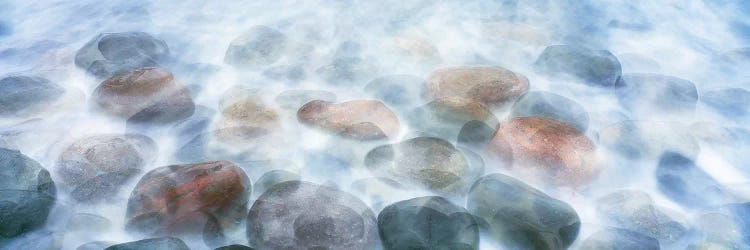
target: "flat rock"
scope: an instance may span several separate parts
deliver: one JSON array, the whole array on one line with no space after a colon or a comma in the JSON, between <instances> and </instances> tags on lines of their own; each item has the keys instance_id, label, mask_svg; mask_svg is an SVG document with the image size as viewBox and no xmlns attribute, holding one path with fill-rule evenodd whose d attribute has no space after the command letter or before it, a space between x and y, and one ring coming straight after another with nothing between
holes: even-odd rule
<instances>
[{"instance_id":1,"label":"flat rock","mask_svg":"<svg viewBox=\"0 0 750 250\"><path fill-rule=\"evenodd\" d=\"M332 132L346 138L350 138L360 140L377 140L389 138L394 138L398 135L400 128L399 121L396 115L386 106L382 102L373 100L356 100L339 103L335 103L319 100L314 100L301 107L297 113L298 120L302 123L328 131Z\"/></svg>"}]
</instances>

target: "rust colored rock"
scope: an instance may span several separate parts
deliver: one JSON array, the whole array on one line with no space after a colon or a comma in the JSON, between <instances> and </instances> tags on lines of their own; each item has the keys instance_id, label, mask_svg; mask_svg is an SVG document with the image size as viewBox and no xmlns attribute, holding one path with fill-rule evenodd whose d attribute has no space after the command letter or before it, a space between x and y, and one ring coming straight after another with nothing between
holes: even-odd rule
<instances>
[{"instance_id":1,"label":"rust colored rock","mask_svg":"<svg viewBox=\"0 0 750 250\"><path fill-rule=\"evenodd\" d=\"M552 119L540 117L518 117L499 124L496 131L487 147L488 153L499 158L506 166L521 174L532 174L536 177L540 175L541 179L554 185L579 186L592 180L598 172L595 162L595 146L591 140L571 125Z\"/></svg>"},{"instance_id":2,"label":"rust colored rock","mask_svg":"<svg viewBox=\"0 0 750 250\"><path fill-rule=\"evenodd\" d=\"M153 236L191 234L203 234L205 242L209 242L221 235L224 229L233 229L245 216L249 195L251 191L250 181L243 170L234 163L226 161L216 161L185 165L175 165L162 167L152 170L143 177L136 186L130 196L126 215L126 229Z\"/></svg>"},{"instance_id":3,"label":"rust colored rock","mask_svg":"<svg viewBox=\"0 0 750 250\"><path fill-rule=\"evenodd\" d=\"M382 102L374 100L357 100L339 103L335 103L319 100L315 100L307 103L298 110L297 115L299 122L330 131L345 137L361 140L374 140L390 138L394 138L398 134L400 125L397 116L387 107Z\"/></svg>"},{"instance_id":4,"label":"rust colored rock","mask_svg":"<svg viewBox=\"0 0 750 250\"><path fill-rule=\"evenodd\" d=\"M161 68L141 68L111 77L100 84L93 93L94 102L99 108L112 115L125 118L135 117L140 122L168 122L186 118L193 114L195 107L189 91L184 85L175 80L173 74Z\"/></svg>"},{"instance_id":5,"label":"rust colored rock","mask_svg":"<svg viewBox=\"0 0 750 250\"><path fill-rule=\"evenodd\" d=\"M450 68L439 69L431 73L428 79L427 91L430 97L434 99L438 99L446 97L461 97L475 101L488 106L500 105L508 102L512 102L524 94L529 91L529 81L525 76L503 68L497 67L454 67Z\"/></svg>"}]
</instances>

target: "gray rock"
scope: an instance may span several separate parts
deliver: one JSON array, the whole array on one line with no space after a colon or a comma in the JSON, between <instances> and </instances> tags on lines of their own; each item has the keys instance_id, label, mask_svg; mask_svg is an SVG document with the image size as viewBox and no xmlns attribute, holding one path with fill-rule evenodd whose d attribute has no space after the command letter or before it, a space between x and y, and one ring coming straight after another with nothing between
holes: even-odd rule
<instances>
[{"instance_id":1,"label":"gray rock","mask_svg":"<svg viewBox=\"0 0 750 250\"><path fill-rule=\"evenodd\" d=\"M520 117L539 116L553 119L567 123L573 126L581 132L586 132L589 122L589 116L585 109L579 104L572 100L560 95L546 91L536 91L528 93L516 102L512 110L511 117Z\"/></svg>"},{"instance_id":2,"label":"gray rock","mask_svg":"<svg viewBox=\"0 0 750 250\"><path fill-rule=\"evenodd\" d=\"M368 83L364 88L365 92L389 105L396 107L412 107L421 102L420 89L426 85L426 81L420 77L409 75L385 75L377 78Z\"/></svg>"},{"instance_id":3,"label":"gray rock","mask_svg":"<svg viewBox=\"0 0 750 250\"><path fill-rule=\"evenodd\" d=\"M702 103L724 116L731 119L744 118L750 115L750 91L742 88L726 88L722 89L719 89L708 91L702 94L700 98Z\"/></svg>"},{"instance_id":4,"label":"gray rock","mask_svg":"<svg viewBox=\"0 0 750 250\"><path fill-rule=\"evenodd\" d=\"M126 32L122 33L102 33L95 37L84 45L77 53L75 57L75 65L100 78L106 78L135 69L146 67L153 67L158 66L160 62L164 61L168 58L170 53L168 47L164 41L158 39L147 33L141 32Z\"/></svg>"},{"instance_id":5,"label":"gray rock","mask_svg":"<svg viewBox=\"0 0 750 250\"><path fill-rule=\"evenodd\" d=\"M56 191L54 182L50 177L50 173L37 162L21 153L20 151L0 148L0 177L0 190L19 190L37 192L43 193L54 197Z\"/></svg>"},{"instance_id":6,"label":"gray rock","mask_svg":"<svg viewBox=\"0 0 750 250\"><path fill-rule=\"evenodd\" d=\"M622 73L621 65L617 58L610 52L606 50L593 50L579 46L569 45L552 45L545 49L534 64L535 69L539 72L554 77L560 77L577 79L590 86L607 87L612 87L620 77Z\"/></svg>"},{"instance_id":7,"label":"gray rock","mask_svg":"<svg viewBox=\"0 0 750 250\"><path fill-rule=\"evenodd\" d=\"M88 242L81 245L76 248L76 250L101 250L116 244L115 242L103 241L91 241L93 242Z\"/></svg>"},{"instance_id":8,"label":"gray rock","mask_svg":"<svg viewBox=\"0 0 750 250\"><path fill-rule=\"evenodd\" d=\"M655 173L659 189L666 197L683 206L689 208L702 208L715 206L733 201L732 195L725 190L721 184L695 164L694 161L678 153L667 151L660 157Z\"/></svg>"},{"instance_id":9,"label":"gray rock","mask_svg":"<svg viewBox=\"0 0 750 250\"><path fill-rule=\"evenodd\" d=\"M183 241L178 238L170 237L163 237L161 238L154 238L124 243L113 245L104 249L107 250L142 250L146 249L153 250L191 250Z\"/></svg>"},{"instance_id":10,"label":"gray rock","mask_svg":"<svg viewBox=\"0 0 750 250\"><path fill-rule=\"evenodd\" d=\"M463 207L456 206L444 198L437 196L428 196L416 198L395 203L382 210L378 217L378 225L381 238L385 249L478 249L479 239L479 230L477 222Z\"/></svg>"},{"instance_id":11,"label":"gray rock","mask_svg":"<svg viewBox=\"0 0 750 250\"><path fill-rule=\"evenodd\" d=\"M27 233L6 241L0 239L0 249L23 249L46 250L57 250L61 249L61 239L62 235L60 235L52 231L44 230L40 230Z\"/></svg>"},{"instance_id":12,"label":"gray rock","mask_svg":"<svg viewBox=\"0 0 750 250\"><path fill-rule=\"evenodd\" d=\"M500 174L493 174L481 178L471 188L468 198L468 210L480 219L480 223L488 227L490 235L509 249L566 249L574 242L578 234L580 226L580 220L575 210L569 205L562 201L553 198L530 186L514 178Z\"/></svg>"},{"instance_id":13,"label":"gray rock","mask_svg":"<svg viewBox=\"0 0 750 250\"><path fill-rule=\"evenodd\" d=\"M112 224L110 220L101 216L93 214L87 213L76 213L71 216L68 221L66 228L66 232L89 232L93 233L106 231L112 228Z\"/></svg>"},{"instance_id":14,"label":"gray rock","mask_svg":"<svg viewBox=\"0 0 750 250\"><path fill-rule=\"evenodd\" d=\"M649 118L655 116L663 120L665 116L674 116L677 118L692 115L695 110L698 97L698 93L695 84L687 80L671 76L655 74L637 73L639 74L626 74L621 77L615 85L615 93L621 104L639 118Z\"/></svg>"},{"instance_id":15,"label":"gray rock","mask_svg":"<svg viewBox=\"0 0 750 250\"><path fill-rule=\"evenodd\" d=\"M58 85L44 78L32 76L16 75L0 78L0 116L7 116L22 115L37 112L46 108L64 95L66 90Z\"/></svg>"},{"instance_id":16,"label":"gray rock","mask_svg":"<svg viewBox=\"0 0 750 250\"><path fill-rule=\"evenodd\" d=\"M481 121L474 120L466 123L461 129L458 136L457 141L458 145L467 147L471 149L479 151L483 151L486 145L492 138L495 132L494 128Z\"/></svg>"},{"instance_id":17,"label":"gray rock","mask_svg":"<svg viewBox=\"0 0 750 250\"><path fill-rule=\"evenodd\" d=\"M279 94L275 99L276 104L285 109L297 111L299 109L305 104L311 101L316 100L321 100L331 102L335 102L337 98L336 94L332 92L320 90L288 90Z\"/></svg>"},{"instance_id":18,"label":"gray rock","mask_svg":"<svg viewBox=\"0 0 750 250\"><path fill-rule=\"evenodd\" d=\"M247 246L235 244L236 245L233 245L225 246L214 249L215 250L253 250L255 249Z\"/></svg>"},{"instance_id":19,"label":"gray rock","mask_svg":"<svg viewBox=\"0 0 750 250\"><path fill-rule=\"evenodd\" d=\"M254 191L256 195L260 195L273 186L277 184L282 183L288 181L299 181L301 177L297 174L283 170L273 170L264 174L254 182Z\"/></svg>"},{"instance_id":20,"label":"gray rock","mask_svg":"<svg viewBox=\"0 0 750 250\"><path fill-rule=\"evenodd\" d=\"M583 242L580 247L581 250L598 250L602 249L621 250L660 250L659 240L634 231L616 228L609 228L599 231L590 236L585 240Z\"/></svg>"},{"instance_id":21,"label":"gray rock","mask_svg":"<svg viewBox=\"0 0 750 250\"><path fill-rule=\"evenodd\" d=\"M681 223L674 219L661 208L656 206L650 196L644 192L632 190L624 190L609 194L597 200L597 204L596 209L598 213L612 223L620 227L641 233L657 239L661 242L668 243L672 243L684 236L687 232L687 228Z\"/></svg>"},{"instance_id":22,"label":"gray rock","mask_svg":"<svg viewBox=\"0 0 750 250\"><path fill-rule=\"evenodd\" d=\"M364 203L354 196L336 189L307 182L290 181L274 185L258 198L250 210L247 219L247 234L250 246L261 249L366 249L375 248L380 245L377 229L377 222L374 214Z\"/></svg>"},{"instance_id":23,"label":"gray rock","mask_svg":"<svg viewBox=\"0 0 750 250\"><path fill-rule=\"evenodd\" d=\"M254 67L263 66L274 63L281 58L287 42L287 37L278 31L265 26L256 26L251 28L242 35L231 42L225 54L224 62L233 66L246 67Z\"/></svg>"}]
</instances>

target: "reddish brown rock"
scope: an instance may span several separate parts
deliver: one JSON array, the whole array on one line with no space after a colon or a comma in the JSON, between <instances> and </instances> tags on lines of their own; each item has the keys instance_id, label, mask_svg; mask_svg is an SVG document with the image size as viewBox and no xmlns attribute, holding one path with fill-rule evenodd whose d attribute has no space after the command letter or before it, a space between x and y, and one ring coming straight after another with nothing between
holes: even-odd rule
<instances>
[{"instance_id":1,"label":"reddish brown rock","mask_svg":"<svg viewBox=\"0 0 750 250\"><path fill-rule=\"evenodd\" d=\"M126 229L154 236L161 235L198 234L203 233L204 240L208 242L215 239L225 229L231 229L235 227L238 221L245 217L249 195L251 191L250 181L242 169L232 162L224 161L217 161L185 165L175 165L157 168L146 174L139 182L134 189L129 200L126 216Z\"/></svg>"},{"instance_id":2,"label":"reddish brown rock","mask_svg":"<svg viewBox=\"0 0 750 250\"><path fill-rule=\"evenodd\" d=\"M497 129L487 148L488 153L499 158L508 167L521 174L531 174L555 185L579 186L592 180L598 172L595 162L595 146L591 140L571 125L552 119L540 117L520 117L509 120L498 125Z\"/></svg>"},{"instance_id":3,"label":"reddish brown rock","mask_svg":"<svg viewBox=\"0 0 750 250\"><path fill-rule=\"evenodd\" d=\"M140 122L168 122L186 118L193 114L195 107L189 91L184 85L175 80L173 74L161 68L141 68L114 76L101 83L95 90L93 94L93 99L96 105L107 113L124 118L133 118Z\"/></svg>"},{"instance_id":4,"label":"reddish brown rock","mask_svg":"<svg viewBox=\"0 0 750 250\"><path fill-rule=\"evenodd\" d=\"M394 138L399 132L399 121L396 115L380 101L372 100L357 100L339 103L335 103L319 100L315 100L307 103L298 110L297 114L298 120L302 123L330 131L345 137L361 140L375 140L389 138Z\"/></svg>"},{"instance_id":5,"label":"reddish brown rock","mask_svg":"<svg viewBox=\"0 0 750 250\"><path fill-rule=\"evenodd\" d=\"M428 78L427 93L433 99L438 99L446 97L460 97L472 100L488 106L493 106L513 101L529 91L529 83L526 77L518 73L499 67L455 67L435 70Z\"/></svg>"}]
</instances>

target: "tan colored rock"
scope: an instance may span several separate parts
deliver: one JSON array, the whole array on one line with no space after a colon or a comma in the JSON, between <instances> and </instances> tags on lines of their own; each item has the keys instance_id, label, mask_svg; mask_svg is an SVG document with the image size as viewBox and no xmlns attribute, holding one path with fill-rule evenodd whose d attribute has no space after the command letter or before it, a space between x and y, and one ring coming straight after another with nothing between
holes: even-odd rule
<instances>
[{"instance_id":1,"label":"tan colored rock","mask_svg":"<svg viewBox=\"0 0 750 250\"><path fill-rule=\"evenodd\" d=\"M221 107L221 116L214 127L215 129L214 134L221 141L234 144L260 137L279 129L279 115L273 108L265 104L260 95L256 94L252 90L236 87L231 89L224 95Z\"/></svg>"},{"instance_id":2,"label":"tan colored rock","mask_svg":"<svg viewBox=\"0 0 750 250\"><path fill-rule=\"evenodd\" d=\"M298 110L297 114L298 120L302 123L333 132L345 137L361 140L375 140L380 139L393 138L398 135L400 127L399 121L395 113L385 106L382 102L374 100L357 100L338 103L327 102L327 101L316 100L307 103Z\"/></svg>"},{"instance_id":3,"label":"tan colored rock","mask_svg":"<svg viewBox=\"0 0 750 250\"><path fill-rule=\"evenodd\" d=\"M509 120L498 125L497 129L487 147L488 153L499 158L508 167L521 174L531 174L553 185L579 186L590 181L597 175L598 171L595 161L595 146L591 140L571 125L552 119L540 117L520 117Z\"/></svg>"},{"instance_id":4,"label":"tan colored rock","mask_svg":"<svg viewBox=\"0 0 750 250\"><path fill-rule=\"evenodd\" d=\"M499 67L454 67L435 70L428 78L427 94L433 99L438 99L448 97L460 97L472 100L488 106L492 106L514 101L529 90L529 83L526 77L518 73Z\"/></svg>"}]
</instances>

